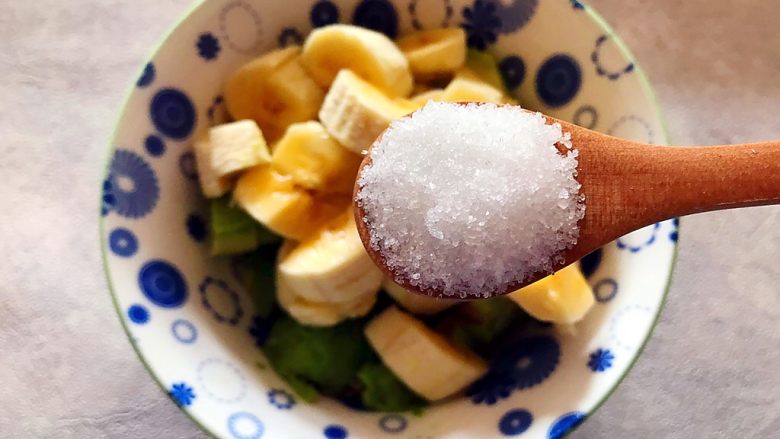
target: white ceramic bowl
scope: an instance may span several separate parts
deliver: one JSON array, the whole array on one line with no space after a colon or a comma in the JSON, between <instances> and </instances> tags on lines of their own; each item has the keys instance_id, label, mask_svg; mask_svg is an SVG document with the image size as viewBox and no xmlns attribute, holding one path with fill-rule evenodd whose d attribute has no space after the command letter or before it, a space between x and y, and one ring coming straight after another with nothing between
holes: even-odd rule
<instances>
[{"instance_id":1,"label":"white ceramic bowl","mask_svg":"<svg viewBox=\"0 0 780 439\"><path fill-rule=\"evenodd\" d=\"M467 397L429 408L422 415L361 413L324 397L312 405L300 401L266 363L253 338L264 322L253 318L252 306L225 260L209 259L204 243L205 217L192 159L191 144L196 135L225 117L220 92L225 76L252 57L279 46L298 42L314 27L338 21L373 27L394 36L418 28L462 25L467 29L471 46L487 49L498 56L504 78L523 105L597 130L641 141L665 143L661 120L648 85L630 54L608 27L590 8L571 0L286 0L207 0L195 6L156 49L130 93L117 126L103 190L101 234L107 278L120 316L134 347L152 375L192 419L215 436L223 438L327 439L391 437L422 438L560 437L594 411L614 389L636 359L660 312L674 260L678 222L668 221L637 231L605 247L584 263L598 303L574 335L561 335L551 331L525 337Z\"/></svg>"}]
</instances>

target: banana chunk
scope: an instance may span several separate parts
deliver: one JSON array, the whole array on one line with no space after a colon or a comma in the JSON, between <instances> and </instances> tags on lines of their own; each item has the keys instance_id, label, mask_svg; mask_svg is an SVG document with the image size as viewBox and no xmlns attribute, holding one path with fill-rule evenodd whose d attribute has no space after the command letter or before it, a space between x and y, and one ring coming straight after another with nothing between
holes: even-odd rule
<instances>
[{"instance_id":1,"label":"banana chunk","mask_svg":"<svg viewBox=\"0 0 780 439\"><path fill-rule=\"evenodd\" d=\"M555 273L510 294L508 296L533 317L539 320L560 324L572 324L581 320L594 304L594 297L593 292L576 263L564 268Z\"/></svg>"},{"instance_id":2,"label":"banana chunk","mask_svg":"<svg viewBox=\"0 0 780 439\"><path fill-rule=\"evenodd\" d=\"M459 74L448 84L440 98L442 100L448 102L479 102L502 103L506 100L502 91L494 87L475 75L464 72Z\"/></svg>"},{"instance_id":3,"label":"banana chunk","mask_svg":"<svg viewBox=\"0 0 780 439\"><path fill-rule=\"evenodd\" d=\"M380 287L383 276L381 271L373 262L365 250L360 239L355 222L354 215L350 207L309 237L296 245L279 260L278 279L287 285L305 300L322 303L353 303L376 294Z\"/></svg>"},{"instance_id":4,"label":"banana chunk","mask_svg":"<svg viewBox=\"0 0 780 439\"><path fill-rule=\"evenodd\" d=\"M352 25L336 24L317 29L310 33L303 46L302 62L312 76L321 86L326 87L331 85L339 71L343 69L350 69L365 80L392 96L408 96L413 86L413 80L407 59L394 43L382 33Z\"/></svg>"},{"instance_id":5,"label":"banana chunk","mask_svg":"<svg viewBox=\"0 0 780 439\"><path fill-rule=\"evenodd\" d=\"M407 58L411 69L414 75L423 78L436 77L453 73L464 65L466 58L466 35L464 30L458 27L427 30L416 32L405 36L397 40L397 45Z\"/></svg>"},{"instance_id":6,"label":"banana chunk","mask_svg":"<svg viewBox=\"0 0 780 439\"><path fill-rule=\"evenodd\" d=\"M350 70L342 70L338 74L324 100L322 107L319 112L320 121L333 138L351 151L359 154L368 149L380 134L389 126L390 122L403 116L415 110L417 106L407 101L393 100L378 89L362 79Z\"/></svg>"},{"instance_id":7,"label":"banana chunk","mask_svg":"<svg viewBox=\"0 0 780 439\"><path fill-rule=\"evenodd\" d=\"M483 360L474 353L457 348L440 335L427 327L420 321L394 307L390 307L368 323L364 330L369 342L387 366L414 392L431 401L439 400L455 394L476 380L487 371L487 366Z\"/></svg>"},{"instance_id":8,"label":"banana chunk","mask_svg":"<svg viewBox=\"0 0 780 439\"><path fill-rule=\"evenodd\" d=\"M233 196L236 203L258 221L274 232L286 238L297 240L303 239L329 220L337 216L349 203L349 198L345 196L339 198L314 196L315 194L299 187L291 177L278 173L269 166L261 165L244 172L237 181Z\"/></svg>"},{"instance_id":9,"label":"banana chunk","mask_svg":"<svg viewBox=\"0 0 780 439\"><path fill-rule=\"evenodd\" d=\"M198 178L203 195L208 198L217 198L228 192L232 188L233 182L228 176L218 176L212 165L212 158L214 153L214 149L209 139L202 139L196 141L193 148L196 162L196 166L198 173Z\"/></svg>"},{"instance_id":10,"label":"banana chunk","mask_svg":"<svg viewBox=\"0 0 780 439\"><path fill-rule=\"evenodd\" d=\"M460 302L460 300L454 299L445 299L430 297L410 292L394 282L389 278L385 278L382 284L382 289L386 292L401 306L405 309L415 314L430 315L438 313Z\"/></svg>"},{"instance_id":11,"label":"banana chunk","mask_svg":"<svg viewBox=\"0 0 780 439\"><path fill-rule=\"evenodd\" d=\"M266 142L260 129L253 120L243 120L212 127L209 132L209 137L212 150L211 157L211 166L215 175L222 177L253 166L270 162L271 158Z\"/></svg>"},{"instance_id":12,"label":"banana chunk","mask_svg":"<svg viewBox=\"0 0 780 439\"><path fill-rule=\"evenodd\" d=\"M276 145L273 152L272 165L274 169L283 174L291 176L296 183L305 188L326 193L335 193L351 195L354 187L356 177L362 158L343 147L331 137L320 123L315 121L292 124Z\"/></svg>"},{"instance_id":13,"label":"banana chunk","mask_svg":"<svg viewBox=\"0 0 780 439\"><path fill-rule=\"evenodd\" d=\"M243 66L230 77L225 86L224 96L228 111L234 119L252 119L257 123L269 141L277 140L290 124L315 118L324 96L324 92L308 74L301 64L299 55L300 47L291 47L269 53Z\"/></svg>"}]
</instances>

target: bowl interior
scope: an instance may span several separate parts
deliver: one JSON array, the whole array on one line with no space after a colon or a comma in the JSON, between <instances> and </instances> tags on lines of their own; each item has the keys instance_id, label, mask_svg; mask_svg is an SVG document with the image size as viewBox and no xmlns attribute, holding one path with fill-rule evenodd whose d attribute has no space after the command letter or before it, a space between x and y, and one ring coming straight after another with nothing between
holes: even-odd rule
<instances>
[{"instance_id":1,"label":"bowl interior","mask_svg":"<svg viewBox=\"0 0 780 439\"><path fill-rule=\"evenodd\" d=\"M585 260L583 266L594 288L597 305L573 333L545 329L521 338L515 347L511 367L495 370L466 396L429 408L422 415L362 413L325 398L313 404L302 403L268 366L254 340L264 323L253 315L253 307L232 272L229 259L212 259L207 255L205 205L199 194L191 144L206 128L227 118L220 93L224 78L244 62L268 50L300 42L312 28L339 21L373 28L394 36L416 29L444 26L464 26L472 47L489 50L498 57L503 78L523 105L590 128L639 141L665 143L662 124L647 83L620 41L589 8L574 0L320 0L279 2L274 0L212 1L197 4L162 42L134 84L116 128L102 199L102 236L105 267L115 303L135 349L156 380L193 419L213 435L226 438L364 438L398 434L410 438L502 437L522 434L526 437L559 437L578 424L604 400L630 368L649 334L661 307L672 268L677 238L677 221L659 223L619 239Z\"/></svg>"}]
</instances>

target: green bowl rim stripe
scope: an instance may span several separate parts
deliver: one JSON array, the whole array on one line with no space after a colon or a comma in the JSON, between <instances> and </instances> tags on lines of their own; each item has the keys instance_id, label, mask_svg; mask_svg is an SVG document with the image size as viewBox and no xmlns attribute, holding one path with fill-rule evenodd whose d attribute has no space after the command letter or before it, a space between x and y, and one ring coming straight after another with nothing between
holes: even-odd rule
<instances>
[{"instance_id":1,"label":"green bowl rim stripe","mask_svg":"<svg viewBox=\"0 0 780 439\"><path fill-rule=\"evenodd\" d=\"M668 127L662 114L658 99L646 75L627 46L602 16L586 4L584 10L595 23L601 27L616 44L620 52L634 64L634 70L646 95L650 98L651 104L662 127L662 141L669 143ZM101 212L102 202L102 185L100 187L98 208L101 258L112 301L122 327L135 353L149 374L166 396L168 396L168 389L149 365L135 343L115 293L107 260L108 256L104 218ZM599 409L616 390L636 364L641 356L657 325L667 300L679 252L679 229L678 232L678 241L674 243L674 248L666 285L659 307L646 337L627 368L601 400L585 415L585 421ZM175 23L171 25L151 51L137 72L135 78L140 77L148 63L177 29L208 0L195 0ZM137 86L134 80L127 90L121 102L122 111L116 118L103 161L104 165L103 180L108 176L115 140L131 96ZM181 411L204 432L217 439L216 434L204 425L184 407L180 407ZM575 431L576 427L567 432L564 437Z\"/></svg>"}]
</instances>

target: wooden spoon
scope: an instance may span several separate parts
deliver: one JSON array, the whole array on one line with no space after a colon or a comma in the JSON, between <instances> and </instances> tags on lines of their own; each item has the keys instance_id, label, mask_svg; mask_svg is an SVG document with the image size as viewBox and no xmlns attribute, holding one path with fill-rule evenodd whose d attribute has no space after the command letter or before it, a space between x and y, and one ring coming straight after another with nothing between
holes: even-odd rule
<instances>
[{"instance_id":1,"label":"wooden spoon","mask_svg":"<svg viewBox=\"0 0 780 439\"><path fill-rule=\"evenodd\" d=\"M580 235L577 243L563 254L563 263L556 268L561 268L578 260L589 253L631 231L674 217L715 210L780 203L780 141L749 144L697 147L670 147L639 143L602 134L546 115L548 123L560 123L564 132L571 133L573 148L579 151L577 179L585 196L586 212L579 224ZM370 246L370 231L364 221L365 213L359 203L355 202L355 213L360 237L371 258L390 277L410 291L437 297L447 297L445 292L424 286L413 286L405 279L399 278L386 266L384 257ZM540 271L525 282L511 285L503 291L490 291L492 297L512 292L549 274ZM369 151L362 164L360 172L371 160ZM356 183L355 194L360 189Z\"/></svg>"}]
</instances>

